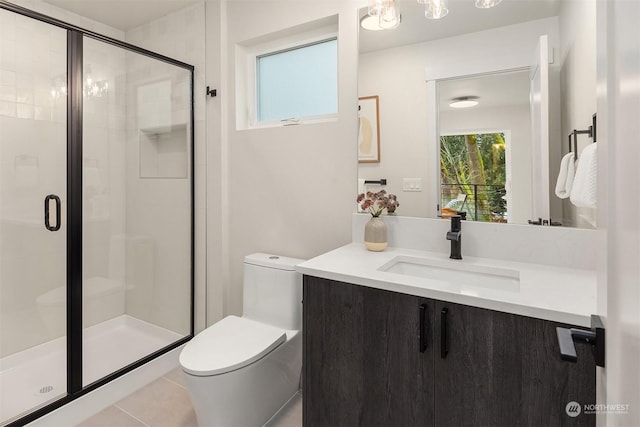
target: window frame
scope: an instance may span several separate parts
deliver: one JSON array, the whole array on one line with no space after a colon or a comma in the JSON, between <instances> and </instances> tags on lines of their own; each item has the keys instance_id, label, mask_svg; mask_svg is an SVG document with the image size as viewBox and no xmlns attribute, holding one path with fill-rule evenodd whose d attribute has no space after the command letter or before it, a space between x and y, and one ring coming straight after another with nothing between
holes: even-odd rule
<instances>
[{"instance_id":1,"label":"window frame","mask_svg":"<svg viewBox=\"0 0 640 427\"><path fill-rule=\"evenodd\" d=\"M238 70L240 79L244 81L245 89L244 97L240 92L240 97L245 99L246 107L245 113L242 108L237 109L237 114L247 114L244 118L236 118L236 125L239 130L309 124L332 121L337 121L339 113L339 64L336 70L337 84L335 89L337 103L335 112L321 115L295 117L275 120L258 121L258 62L259 58L308 47L329 41L336 40L336 58L338 65L340 46L337 25L330 25L291 35L251 46L238 46L237 53L241 60L240 65L245 70ZM244 79L240 74L245 73Z\"/></svg>"},{"instance_id":2,"label":"window frame","mask_svg":"<svg viewBox=\"0 0 640 427\"><path fill-rule=\"evenodd\" d=\"M260 120L259 102L260 88L259 80L260 70L260 59L307 48L334 41L336 42L336 57L338 52L338 40L337 35L331 37L296 45L292 47L287 48L256 55L255 58L255 91L254 95L255 115L255 123L267 126L274 126L281 123L284 126L297 124L301 124L303 119L307 123L310 119L315 121L330 118L336 116L338 112L337 97L338 90L336 84L336 111L332 113L297 117L286 117L281 119L267 120ZM336 68L336 78L338 73Z\"/></svg>"}]
</instances>

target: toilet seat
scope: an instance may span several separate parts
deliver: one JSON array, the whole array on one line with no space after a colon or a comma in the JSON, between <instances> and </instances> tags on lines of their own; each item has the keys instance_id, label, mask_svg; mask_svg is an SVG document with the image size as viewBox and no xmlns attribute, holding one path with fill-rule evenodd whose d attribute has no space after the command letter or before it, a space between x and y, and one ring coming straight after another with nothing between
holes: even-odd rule
<instances>
[{"instance_id":1,"label":"toilet seat","mask_svg":"<svg viewBox=\"0 0 640 427\"><path fill-rule=\"evenodd\" d=\"M260 359L286 341L286 331L282 329L242 317L228 316L198 334L185 346L180 355L180 363L184 371L195 376L211 376L226 373L246 366Z\"/></svg>"}]
</instances>

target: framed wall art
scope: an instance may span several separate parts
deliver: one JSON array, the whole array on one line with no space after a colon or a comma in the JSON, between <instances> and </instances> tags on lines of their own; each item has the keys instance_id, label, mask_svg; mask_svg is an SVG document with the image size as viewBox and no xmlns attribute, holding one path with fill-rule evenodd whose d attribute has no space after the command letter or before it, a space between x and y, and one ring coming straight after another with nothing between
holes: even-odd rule
<instances>
[{"instance_id":1,"label":"framed wall art","mask_svg":"<svg viewBox=\"0 0 640 427\"><path fill-rule=\"evenodd\" d=\"M359 97L359 121L358 144L358 163L380 163L380 136L379 113L379 96Z\"/></svg>"}]
</instances>

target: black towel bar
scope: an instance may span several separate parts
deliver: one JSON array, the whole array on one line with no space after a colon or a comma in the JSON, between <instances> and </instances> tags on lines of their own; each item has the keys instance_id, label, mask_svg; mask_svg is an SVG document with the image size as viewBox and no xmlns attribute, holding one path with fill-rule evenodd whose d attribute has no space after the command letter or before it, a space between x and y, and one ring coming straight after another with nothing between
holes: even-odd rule
<instances>
[{"instance_id":1,"label":"black towel bar","mask_svg":"<svg viewBox=\"0 0 640 427\"><path fill-rule=\"evenodd\" d=\"M383 185L387 185L387 179L381 178L383 179L377 180L366 180L365 179L364 184L374 184Z\"/></svg>"},{"instance_id":2,"label":"black towel bar","mask_svg":"<svg viewBox=\"0 0 640 427\"><path fill-rule=\"evenodd\" d=\"M592 125L587 128L589 129L579 130L574 129L573 132L568 135L569 143L569 152L573 151L574 155L574 159L577 160L578 158L577 135L583 134L587 134L592 140L593 138L593 142L596 142L596 116L595 112L592 117ZM572 135L573 137L573 150L572 147Z\"/></svg>"}]
</instances>

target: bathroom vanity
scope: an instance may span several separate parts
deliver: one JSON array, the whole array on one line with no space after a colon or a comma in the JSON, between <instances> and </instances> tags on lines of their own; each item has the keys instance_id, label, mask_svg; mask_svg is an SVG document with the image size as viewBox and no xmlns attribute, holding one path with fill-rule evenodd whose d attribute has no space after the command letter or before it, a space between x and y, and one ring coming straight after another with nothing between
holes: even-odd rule
<instances>
[{"instance_id":1,"label":"bathroom vanity","mask_svg":"<svg viewBox=\"0 0 640 427\"><path fill-rule=\"evenodd\" d=\"M595 274L583 270L469 257L461 261L451 261L446 254L393 248L381 253L369 253L358 242L335 250L299 265L297 269L304 274L303 417L305 426L433 425L444 426L595 425L595 416L582 413L576 417L568 416L566 409L569 402L595 403L595 364L589 344L576 344L578 363L562 362L556 336L556 326L589 328L589 314L595 311Z\"/></svg>"}]
</instances>

